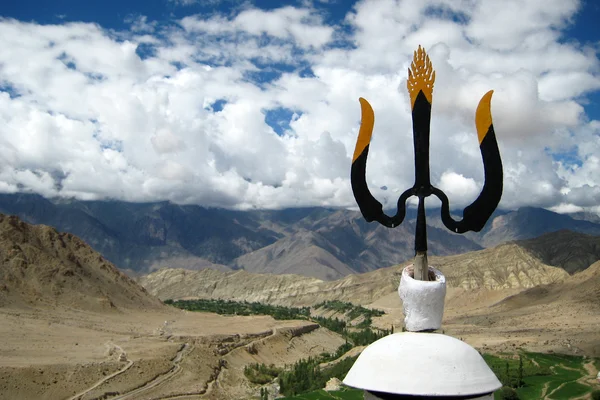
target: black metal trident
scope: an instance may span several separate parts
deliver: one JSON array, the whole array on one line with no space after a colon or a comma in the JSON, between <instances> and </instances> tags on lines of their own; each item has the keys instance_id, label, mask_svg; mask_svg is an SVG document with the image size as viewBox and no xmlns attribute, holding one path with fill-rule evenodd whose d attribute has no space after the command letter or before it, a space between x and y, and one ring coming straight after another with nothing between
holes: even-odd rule
<instances>
[{"instance_id":1,"label":"black metal trident","mask_svg":"<svg viewBox=\"0 0 600 400\"><path fill-rule=\"evenodd\" d=\"M484 187L476 200L463 210L463 220L457 221L451 217L448 198L443 191L433 186L430 181L429 151L430 137L430 124L433 88L435 76L430 60L424 49L420 46L414 53L414 58L408 73L407 86L411 101L415 162L415 182L413 186L402 193L397 203L397 212L392 218L383 212L382 204L373 197L368 188L366 181L366 164L374 123L374 113L369 103L363 98L359 98L362 113L361 124L351 166L351 182L354 195L363 216L369 222L376 221L389 228L393 228L401 224L405 217L407 199L413 195L419 198L415 239L415 249L417 258L424 256L424 272L421 268L422 277L417 277L417 270L414 275L418 279L427 280L427 242L425 212L425 198L433 194L441 200L441 217L444 224L448 229L456 233L463 233L469 231L480 231L496 208L501 198L503 186L503 177L502 164L492 122L490 103L493 91L487 92L481 99L477 108L475 120L484 167Z\"/></svg>"}]
</instances>

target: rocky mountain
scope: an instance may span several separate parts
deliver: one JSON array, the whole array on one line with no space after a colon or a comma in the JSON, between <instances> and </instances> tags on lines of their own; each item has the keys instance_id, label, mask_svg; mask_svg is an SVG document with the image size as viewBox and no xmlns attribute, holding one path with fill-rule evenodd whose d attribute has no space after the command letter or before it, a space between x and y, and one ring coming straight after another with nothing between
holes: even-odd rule
<instances>
[{"instance_id":1,"label":"rocky mountain","mask_svg":"<svg viewBox=\"0 0 600 400\"><path fill-rule=\"evenodd\" d=\"M328 280L336 279L354 273L352 269L338 258L342 254L342 250L332 244L319 233L305 230L301 230L283 238L270 245L237 258L234 262L237 269L243 269L249 272L279 274L292 274L297 271L301 271L302 275Z\"/></svg>"},{"instance_id":2,"label":"rocky mountain","mask_svg":"<svg viewBox=\"0 0 600 400\"><path fill-rule=\"evenodd\" d=\"M409 221L394 229L389 229L378 224L368 224L357 211L338 210L317 217L313 215L299 221L295 225L287 227L288 231L284 237L270 245L239 257L234 262L234 268L258 273L294 273L328 280L337 279L352 273L371 271L403 262L414 256L414 223ZM465 237L435 227L429 227L428 233L430 254L450 255L482 248Z\"/></svg>"},{"instance_id":3,"label":"rocky mountain","mask_svg":"<svg viewBox=\"0 0 600 400\"><path fill-rule=\"evenodd\" d=\"M339 210L314 222L310 229L319 233L331 243L343 250L343 254L338 257L356 272L365 272L401 263L414 257L414 243L415 221L411 217L414 212L409 213L407 220L401 225L393 229L387 228L377 223L367 223L359 212L344 210ZM441 229L430 225L427 230L429 254L442 256L462 253L480 249L482 247L462 235L454 234L445 228ZM434 214L436 210L431 210L430 214Z\"/></svg>"},{"instance_id":4,"label":"rocky mountain","mask_svg":"<svg viewBox=\"0 0 600 400\"><path fill-rule=\"evenodd\" d=\"M7 216L0 214L0 307L13 306L64 306L70 308L98 311L107 311L121 309L160 309L165 308L159 300L148 294L146 290L120 271L80 239L70 233L60 233L53 228L41 225L33 226L25 223L15 216Z\"/></svg>"},{"instance_id":5,"label":"rocky mountain","mask_svg":"<svg viewBox=\"0 0 600 400\"><path fill-rule=\"evenodd\" d=\"M162 299L173 299L189 297L208 298L218 298L242 301L253 301L289 305L309 305L328 300L339 300L365 304L369 304L397 290L401 270L408 262L398 266L383 268L363 274L350 275L335 281L327 281L295 275L281 275L255 274L244 271L222 272L209 270L193 271L178 269L163 269L139 278L138 282L151 293ZM492 248L459 255L430 258L430 264L442 270L446 276L449 286L471 290L478 289L523 289L541 285L562 282L569 278L569 274L560 268L545 265L528 250L514 243L510 243Z\"/></svg>"},{"instance_id":6,"label":"rocky mountain","mask_svg":"<svg viewBox=\"0 0 600 400\"><path fill-rule=\"evenodd\" d=\"M572 274L585 270L592 264L600 259L600 237L564 230L549 233L533 239L518 241L519 245L527 249L543 262L549 265L560 267Z\"/></svg>"},{"instance_id":7,"label":"rocky mountain","mask_svg":"<svg viewBox=\"0 0 600 400\"><path fill-rule=\"evenodd\" d=\"M49 200L37 195L22 194L0 194L0 212L16 215L30 223L42 223L79 236L110 261L133 276L167 267L176 267L197 270L209 268L225 271L241 269L252 272L284 274L293 273L329 280L338 279L349 274L367 272L403 262L413 257L414 236L416 212L412 209L407 210L406 221L399 227L388 229L376 223L367 223L357 211L328 209L315 207L301 209L237 211L205 208L191 205L182 206L166 202L141 204L116 201L83 201L59 199ZM600 235L600 224L589 221L579 220L542 209L524 208L516 211L497 211L482 232L457 235L443 227L437 209L427 210L429 254L439 256L454 255L493 246L510 240L527 239L558 230L566 229L590 235ZM574 271L583 266L569 261L567 270ZM561 261L551 257L545 260L550 264Z\"/></svg>"},{"instance_id":8,"label":"rocky mountain","mask_svg":"<svg viewBox=\"0 0 600 400\"><path fill-rule=\"evenodd\" d=\"M137 271L148 271L175 263L182 267L195 269L214 264L220 268L242 254L271 244L280 236L274 232L262 230L254 220L249 219L245 213L210 209L194 206L180 206L165 202L159 203L130 203L115 201L104 201L48 200L40 196L31 194L1 194L0 199L0 212L16 215L29 223L50 225L61 231L69 232L79 236L119 268Z\"/></svg>"},{"instance_id":9,"label":"rocky mountain","mask_svg":"<svg viewBox=\"0 0 600 400\"><path fill-rule=\"evenodd\" d=\"M365 222L359 212L318 208L279 210L261 210L245 212L189 206L181 206L165 202L141 204L110 201L49 200L34 194L0 194L0 212L16 215L30 223L43 223L79 236L116 265L135 274L153 271L165 266L192 269L214 268L224 271L235 269L275 273L295 273L327 279L335 279L351 273L368 271L400 262L412 256L414 236L410 222L394 230ZM482 248L464 237L431 227L430 246L432 254L444 255Z\"/></svg>"},{"instance_id":10,"label":"rocky mountain","mask_svg":"<svg viewBox=\"0 0 600 400\"><path fill-rule=\"evenodd\" d=\"M493 218L479 234L470 237L484 247L491 247L507 241L528 239L535 238L544 234L561 230L567 230L596 236L600 236L600 224L584 220L576 219L564 214L558 214L541 208L523 207L519 209Z\"/></svg>"},{"instance_id":11,"label":"rocky mountain","mask_svg":"<svg viewBox=\"0 0 600 400\"><path fill-rule=\"evenodd\" d=\"M259 302L291 306L300 306L311 305L326 300L352 301L356 303L367 304L396 290L399 280L395 266L357 275L350 275L335 281L325 281L315 278L296 275L279 275L250 273L242 270L229 272L223 272L211 270L193 271L181 269L170 269L166 268L138 278L137 281L151 293L162 299L176 299L192 297L199 298L226 299L240 301Z\"/></svg>"},{"instance_id":12,"label":"rocky mountain","mask_svg":"<svg viewBox=\"0 0 600 400\"><path fill-rule=\"evenodd\" d=\"M505 309L518 309L526 306L529 307L540 305L551 308L556 304L564 308L568 308L570 304L576 303L579 309L588 313L600 310L600 260L585 269L575 274L565 281L531 288L515 295L507 298L498 304L499 307Z\"/></svg>"},{"instance_id":13,"label":"rocky mountain","mask_svg":"<svg viewBox=\"0 0 600 400\"><path fill-rule=\"evenodd\" d=\"M454 256L431 258L430 263L443 271L450 286L468 289L478 289L482 288L494 290L512 288L528 288L551 283L560 282L568 278L568 273L561 268L546 265L531 252L517 243L508 243L492 248Z\"/></svg>"}]
</instances>

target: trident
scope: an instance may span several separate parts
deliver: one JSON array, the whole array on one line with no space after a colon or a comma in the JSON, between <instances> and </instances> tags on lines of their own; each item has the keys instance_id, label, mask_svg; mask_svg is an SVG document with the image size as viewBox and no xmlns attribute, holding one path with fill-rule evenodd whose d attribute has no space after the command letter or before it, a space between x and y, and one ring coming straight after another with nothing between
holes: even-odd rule
<instances>
[{"instance_id":1,"label":"trident","mask_svg":"<svg viewBox=\"0 0 600 400\"><path fill-rule=\"evenodd\" d=\"M366 164L374 123L374 112L370 104L363 98L359 99L361 106L361 124L352 162L351 173L351 181L353 193L363 216L368 222L376 221L389 228L394 228L401 224L405 217L407 199L413 195L419 198L415 238L415 279L429 281L429 271L427 263L427 241L425 211L425 198L434 195L441 201L441 217L444 225L454 233L463 233L469 231L480 231L496 208L501 198L503 186L503 177L502 164L491 117L491 99L493 91L487 92L480 101L476 113L475 121L484 168L484 187L475 201L463 210L463 220L457 221L451 217L448 198L443 191L433 186L430 181L429 151L432 98L435 73L430 60L424 49L420 46L414 53L414 58L408 73L407 87L411 101L415 163L415 182L413 186L402 193L398 200L396 214L392 217L385 214L381 203L374 198L368 188L366 180Z\"/></svg>"}]
</instances>

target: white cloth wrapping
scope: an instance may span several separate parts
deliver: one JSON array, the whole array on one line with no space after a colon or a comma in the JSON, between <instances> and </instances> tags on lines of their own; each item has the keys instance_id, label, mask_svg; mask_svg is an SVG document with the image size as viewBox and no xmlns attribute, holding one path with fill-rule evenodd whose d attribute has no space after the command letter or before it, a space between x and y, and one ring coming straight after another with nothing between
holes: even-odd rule
<instances>
[{"instance_id":1,"label":"white cloth wrapping","mask_svg":"<svg viewBox=\"0 0 600 400\"><path fill-rule=\"evenodd\" d=\"M399 295L403 302L403 306L405 318L405 326L406 330L414 332L440 329L443 315L446 290L446 280L444 275L437 269L429 267L429 271L435 273L435 281L425 281L415 280L411 275L413 266L409 265L402 272L400 284L398 290Z\"/></svg>"}]
</instances>

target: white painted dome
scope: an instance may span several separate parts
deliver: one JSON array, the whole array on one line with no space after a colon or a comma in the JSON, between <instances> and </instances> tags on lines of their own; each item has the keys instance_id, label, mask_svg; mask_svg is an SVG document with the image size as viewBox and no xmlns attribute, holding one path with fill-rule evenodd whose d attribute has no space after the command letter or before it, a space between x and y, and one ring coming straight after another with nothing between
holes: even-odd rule
<instances>
[{"instance_id":1,"label":"white painted dome","mask_svg":"<svg viewBox=\"0 0 600 400\"><path fill-rule=\"evenodd\" d=\"M477 351L467 344L455 338L441 334L405 332L389 335L373 343L363 351L343 381L346 385L356 388L371 391L398 394L428 396L470 396L487 394L499 389L502 385Z\"/></svg>"}]
</instances>

